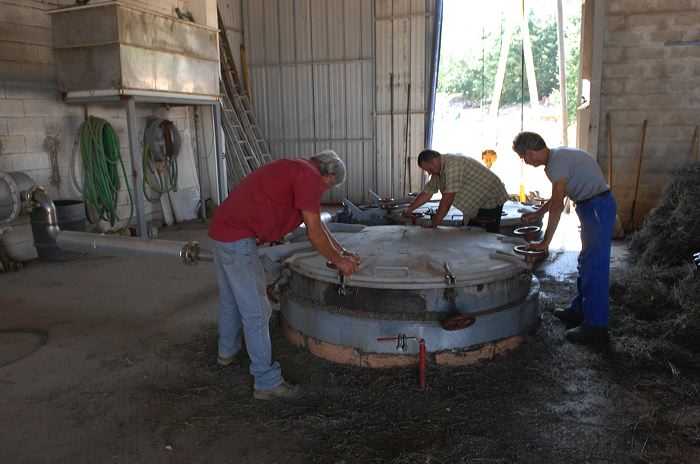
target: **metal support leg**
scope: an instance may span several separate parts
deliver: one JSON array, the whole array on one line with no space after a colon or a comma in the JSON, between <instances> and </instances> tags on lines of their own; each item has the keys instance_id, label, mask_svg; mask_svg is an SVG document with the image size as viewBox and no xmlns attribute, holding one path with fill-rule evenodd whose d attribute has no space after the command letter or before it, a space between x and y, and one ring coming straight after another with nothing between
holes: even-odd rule
<instances>
[{"instance_id":1,"label":"metal support leg","mask_svg":"<svg viewBox=\"0 0 700 464\"><path fill-rule=\"evenodd\" d=\"M218 205L220 205L228 195L227 176L225 158L226 154L224 153L221 134L222 129L220 107L218 103L213 106L214 128L215 149L216 157L217 194Z\"/></svg>"},{"instance_id":2,"label":"metal support leg","mask_svg":"<svg viewBox=\"0 0 700 464\"><path fill-rule=\"evenodd\" d=\"M133 97L127 98L127 127L132 174L134 197L137 221L137 236L147 238L147 227L145 215L144 200L145 199L142 184L143 175L141 162L142 162L136 130L136 116L135 101Z\"/></svg>"}]
</instances>

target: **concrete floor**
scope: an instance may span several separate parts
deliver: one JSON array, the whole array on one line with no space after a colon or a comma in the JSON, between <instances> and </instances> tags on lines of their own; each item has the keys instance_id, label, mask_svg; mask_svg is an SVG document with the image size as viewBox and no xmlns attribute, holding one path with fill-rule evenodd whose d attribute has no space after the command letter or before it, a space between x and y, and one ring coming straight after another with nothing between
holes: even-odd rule
<instances>
[{"instance_id":1,"label":"concrete floor","mask_svg":"<svg viewBox=\"0 0 700 464\"><path fill-rule=\"evenodd\" d=\"M105 447L104 456L110 456L110 450L123 445L138 456L155 445L148 433L122 434L122 430L130 424L148 425L149 397L136 395L125 398L118 393L149 386L153 390L159 388L159 378L177 378L176 366L163 361L174 347L207 333L213 339L208 342L214 347L217 306L217 286L211 262L189 267L176 261L150 258L123 258L92 255L61 263L31 261L19 272L0 274L0 412L0 447L4 462L22 463L55 462L94 462L95 456L85 455L85 448ZM573 282L579 247L576 216L564 217L550 256L541 268L559 280ZM175 240L198 240L204 248L210 248L204 223L190 223L162 230L159 238ZM86 408L95 413L104 412L104 420L87 424L78 419ZM615 245L614 261L618 262L624 252L624 246ZM129 437L117 445L112 438L117 435Z\"/></svg>"}]
</instances>

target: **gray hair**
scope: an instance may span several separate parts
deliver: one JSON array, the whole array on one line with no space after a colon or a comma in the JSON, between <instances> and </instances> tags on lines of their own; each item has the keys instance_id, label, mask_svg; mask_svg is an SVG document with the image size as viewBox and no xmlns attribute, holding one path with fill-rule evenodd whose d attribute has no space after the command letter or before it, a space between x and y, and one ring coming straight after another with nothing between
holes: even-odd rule
<instances>
[{"instance_id":1,"label":"gray hair","mask_svg":"<svg viewBox=\"0 0 700 464\"><path fill-rule=\"evenodd\" d=\"M537 151L548 147L547 146L543 138L539 134L532 132L520 132L514 139L512 149L521 157L525 156L525 150L533 150Z\"/></svg>"},{"instance_id":2,"label":"gray hair","mask_svg":"<svg viewBox=\"0 0 700 464\"><path fill-rule=\"evenodd\" d=\"M330 150L325 150L320 153L313 155L310 159L316 163L319 167L322 176L331 175L335 176L329 187L330 188L340 185L346 180L346 168L344 163L334 151Z\"/></svg>"}]
</instances>

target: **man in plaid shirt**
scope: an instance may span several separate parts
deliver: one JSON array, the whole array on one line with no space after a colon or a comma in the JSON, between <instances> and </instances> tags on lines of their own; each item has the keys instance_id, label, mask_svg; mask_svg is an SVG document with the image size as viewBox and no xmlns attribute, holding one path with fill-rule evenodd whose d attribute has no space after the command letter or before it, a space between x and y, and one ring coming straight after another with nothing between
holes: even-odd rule
<instances>
[{"instance_id":1,"label":"man in plaid shirt","mask_svg":"<svg viewBox=\"0 0 700 464\"><path fill-rule=\"evenodd\" d=\"M424 150L419 154L418 163L420 168L431 174L431 178L422 191L411 203L402 214L408 217L417 208L423 205L439 190L442 194L437 213L423 227L434 228L442 221L452 205L462 211L464 224L471 225L481 225L486 222L487 231L498 233L503 205L509 198L504 186L499 177L477 160L462 155L442 154L433 150ZM480 222L473 221L478 217Z\"/></svg>"}]
</instances>

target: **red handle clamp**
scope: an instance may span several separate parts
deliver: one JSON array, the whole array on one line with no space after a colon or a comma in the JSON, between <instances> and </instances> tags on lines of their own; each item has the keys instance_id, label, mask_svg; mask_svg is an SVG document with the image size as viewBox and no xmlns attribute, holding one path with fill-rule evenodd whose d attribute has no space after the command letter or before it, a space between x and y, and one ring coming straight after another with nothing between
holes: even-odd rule
<instances>
[{"instance_id":1,"label":"red handle clamp","mask_svg":"<svg viewBox=\"0 0 700 464\"><path fill-rule=\"evenodd\" d=\"M454 331L464 329L469 327L474 324L476 320L475 316L467 314L460 314L455 316L444 319L440 321L441 327L445 330L450 331Z\"/></svg>"}]
</instances>

